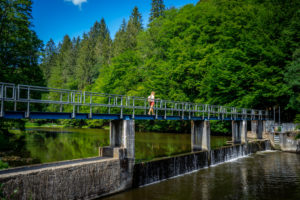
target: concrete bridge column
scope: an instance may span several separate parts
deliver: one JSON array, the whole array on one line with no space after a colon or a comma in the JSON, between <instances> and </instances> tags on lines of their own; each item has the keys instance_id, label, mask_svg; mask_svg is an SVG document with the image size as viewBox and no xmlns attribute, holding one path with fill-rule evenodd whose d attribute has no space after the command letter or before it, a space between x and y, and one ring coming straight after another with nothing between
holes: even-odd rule
<instances>
[{"instance_id":1,"label":"concrete bridge column","mask_svg":"<svg viewBox=\"0 0 300 200\"><path fill-rule=\"evenodd\" d=\"M205 150L209 151L210 149L210 122L207 120L203 121L191 121L191 145L192 151L196 151Z\"/></svg>"},{"instance_id":2,"label":"concrete bridge column","mask_svg":"<svg viewBox=\"0 0 300 200\"><path fill-rule=\"evenodd\" d=\"M111 146L107 147L100 148L100 153L99 151L100 156L117 157L122 158L135 159L135 121L133 120L111 120L110 123L110 145Z\"/></svg>"},{"instance_id":3,"label":"concrete bridge column","mask_svg":"<svg viewBox=\"0 0 300 200\"><path fill-rule=\"evenodd\" d=\"M241 139L241 143L246 144L247 144L247 120L243 120L239 122L240 124Z\"/></svg>"},{"instance_id":4,"label":"concrete bridge column","mask_svg":"<svg viewBox=\"0 0 300 200\"><path fill-rule=\"evenodd\" d=\"M255 134L256 134L257 139L262 139L263 127L263 121L261 120L252 120L251 123L251 132Z\"/></svg>"},{"instance_id":5,"label":"concrete bridge column","mask_svg":"<svg viewBox=\"0 0 300 200\"><path fill-rule=\"evenodd\" d=\"M233 119L232 124L232 142L235 144L240 144L241 142L241 134L240 125L241 125L239 121L234 121Z\"/></svg>"}]
</instances>

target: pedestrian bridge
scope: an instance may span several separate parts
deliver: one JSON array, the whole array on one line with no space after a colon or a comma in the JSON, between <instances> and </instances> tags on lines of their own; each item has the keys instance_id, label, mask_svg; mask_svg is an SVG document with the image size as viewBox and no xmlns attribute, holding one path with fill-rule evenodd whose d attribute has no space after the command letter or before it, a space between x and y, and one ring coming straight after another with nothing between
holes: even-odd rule
<instances>
[{"instance_id":1,"label":"pedestrian bridge","mask_svg":"<svg viewBox=\"0 0 300 200\"><path fill-rule=\"evenodd\" d=\"M130 120L217 120L265 120L269 118L268 111L252 109L231 107L226 106L174 101L168 100L156 99L154 107L155 115L147 115L149 108L148 98L142 97L128 96L120 95L99 93L84 91L71 90L50 88L37 86L25 85L17 85L10 83L0 83L0 100L1 104L0 111L0 117L11 119L20 119L24 118L35 119L102 119L115 120L119 119Z\"/></svg>"},{"instance_id":2,"label":"pedestrian bridge","mask_svg":"<svg viewBox=\"0 0 300 200\"><path fill-rule=\"evenodd\" d=\"M232 121L232 137L233 143L247 143L247 121L251 121L251 130L256 134L258 139L262 139L262 133L265 128L266 121L269 117L268 111L261 110L195 103L156 99L154 109L156 115L146 115L149 108L148 98L140 97L109 94L72 90L49 88L45 87L7 83L0 83L0 100L1 104L0 117L7 119L21 119L25 118L32 119L105 119L110 120L110 147L102 148L100 152L101 156L112 156L118 153L118 147L126 148L126 157L130 159L134 159L135 120L191 120L191 144L193 150L210 150L210 120L228 120Z\"/></svg>"}]
</instances>

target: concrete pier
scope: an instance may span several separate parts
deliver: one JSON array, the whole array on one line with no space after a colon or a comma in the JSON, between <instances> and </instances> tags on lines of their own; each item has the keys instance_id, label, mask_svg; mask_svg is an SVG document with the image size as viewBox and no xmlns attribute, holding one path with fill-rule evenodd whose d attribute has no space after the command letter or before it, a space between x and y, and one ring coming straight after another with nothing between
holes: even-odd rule
<instances>
[{"instance_id":1,"label":"concrete pier","mask_svg":"<svg viewBox=\"0 0 300 200\"><path fill-rule=\"evenodd\" d=\"M134 161L135 155L135 121L133 120L112 120L110 123L110 145L111 146L107 147L100 148L99 152L99 156L115 157L131 159ZM122 150L124 151L119 151Z\"/></svg>"},{"instance_id":2,"label":"concrete pier","mask_svg":"<svg viewBox=\"0 0 300 200\"><path fill-rule=\"evenodd\" d=\"M263 121L261 120L252 120L251 123L251 132L255 134L257 139L262 139L263 137L262 138L263 134L262 136L263 130Z\"/></svg>"},{"instance_id":3,"label":"concrete pier","mask_svg":"<svg viewBox=\"0 0 300 200\"><path fill-rule=\"evenodd\" d=\"M232 124L232 142L235 144L240 144L241 142L241 135L240 126L240 122L238 121L234 121L233 119Z\"/></svg>"},{"instance_id":4,"label":"concrete pier","mask_svg":"<svg viewBox=\"0 0 300 200\"><path fill-rule=\"evenodd\" d=\"M239 122L240 124L241 139L241 143L243 144L247 144L247 120L243 120Z\"/></svg>"},{"instance_id":5,"label":"concrete pier","mask_svg":"<svg viewBox=\"0 0 300 200\"><path fill-rule=\"evenodd\" d=\"M210 150L210 122L206 120L204 121L191 121L191 149L194 151L206 150Z\"/></svg>"}]
</instances>

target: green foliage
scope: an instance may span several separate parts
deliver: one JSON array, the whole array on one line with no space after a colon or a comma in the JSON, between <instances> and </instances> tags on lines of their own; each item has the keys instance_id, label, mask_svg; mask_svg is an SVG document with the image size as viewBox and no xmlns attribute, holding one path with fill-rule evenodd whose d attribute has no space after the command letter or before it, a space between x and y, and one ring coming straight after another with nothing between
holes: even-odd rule
<instances>
[{"instance_id":1,"label":"green foliage","mask_svg":"<svg viewBox=\"0 0 300 200\"><path fill-rule=\"evenodd\" d=\"M88 34L84 34L82 40L77 39L72 42L66 36L58 48L54 48L51 40L47 46L42 66L46 63L54 63L54 66L42 68L52 71L47 85L74 89L90 90L97 92L121 94L135 96L148 96L150 91L155 90L157 98L261 109L268 109L274 106L284 108L283 121L294 117L295 113L299 111L299 84L299 37L300 27L299 2L295 0L282 1L230 0L213 0L201 1L195 5L190 4L178 9L173 8L165 10L163 0L153 0L150 21L146 30L142 28L142 19L137 7L133 9L128 24L124 19L112 42L104 20L95 23ZM189 128L187 124L177 127L177 122L160 123L152 126L150 122L142 122L137 124L141 129L157 130L180 131L186 132ZM221 123L215 126L215 132L227 132L228 126Z\"/></svg>"},{"instance_id":2,"label":"green foliage","mask_svg":"<svg viewBox=\"0 0 300 200\"><path fill-rule=\"evenodd\" d=\"M103 128L103 127L105 124L105 120L87 120L87 126L90 128Z\"/></svg>"},{"instance_id":3,"label":"green foliage","mask_svg":"<svg viewBox=\"0 0 300 200\"><path fill-rule=\"evenodd\" d=\"M231 125L230 121L210 121L211 131L214 134L227 135L225 134L230 135L231 135Z\"/></svg>"},{"instance_id":4,"label":"green foliage","mask_svg":"<svg viewBox=\"0 0 300 200\"><path fill-rule=\"evenodd\" d=\"M2 0L0 4L0 21L1 19L0 28L0 78L1 82L7 82L29 84L44 85L42 73L38 65L38 60L42 43L37 37L35 32L31 28L31 17L32 0L17 0L19 1L11 0Z\"/></svg>"},{"instance_id":5,"label":"green foliage","mask_svg":"<svg viewBox=\"0 0 300 200\"><path fill-rule=\"evenodd\" d=\"M285 75L287 86L289 89L289 93L290 97L288 107L299 112L300 112L300 48L296 49L293 55L293 59L291 63L287 66L287 72Z\"/></svg>"},{"instance_id":6,"label":"green foliage","mask_svg":"<svg viewBox=\"0 0 300 200\"><path fill-rule=\"evenodd\" d=\"M154 20L154 19L164 15L165 6L163 0L152 0L152 2L151 6L152 6L149 20L150 22Z\"/></svg>"},{"instance_id":7,"label":"green foliage","mask_svg":"<svg viewBox=\"0 0 300 200\"><path fill-rule=\"evenodd\" d=\"M5 169L9 167L8 163L4 162L0 160L0 170L3 169Z\"/></svg>"}]
</instances>

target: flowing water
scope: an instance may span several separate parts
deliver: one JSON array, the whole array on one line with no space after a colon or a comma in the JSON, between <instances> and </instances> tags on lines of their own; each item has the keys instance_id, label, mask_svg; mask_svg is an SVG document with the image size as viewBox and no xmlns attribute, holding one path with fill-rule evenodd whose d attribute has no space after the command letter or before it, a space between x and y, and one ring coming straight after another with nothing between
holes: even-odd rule
<instances>
[{"instance_id":1,"label":"flowing water","mask_svg":"<svg viewBox=\"0 0 300 200\"><path fill-rule=\"evenodd\" d=\"M98 156L98 147L109 146L109 131L102 129L61 128L30 128L24 133L19 135L15 142L17 147L13 152L0 156L2 160L8 162L10 167L36 163L42 163L83 158ZM135 151L136 155L136 162L150 160L154 158L172 155L191 151L191 138L190 134L166 133L154 133L150 132L144 133L140 132L136 132L136 147ZM231 137L217 136L211 136L211 144L212 148L224 146L227 140L231 140Z\"/></svg>"},{"instance_id":2,"label":"flowing water","mask_svg":"<svg viewBox=\"0 0 300 200\"><path fill-rule=\"evenodd\" d=\"M259 199L264 200L300 200L300 155L298 154L270 151L256 153L233 161L224 163L200 170L196 172L173 178L154 184L142 187L104 198L104 200L145 200L149 199L153 200L157 199L162 200L171 200L214 199L251 199L255 200Z\"/></svg>"}]
</instances>

